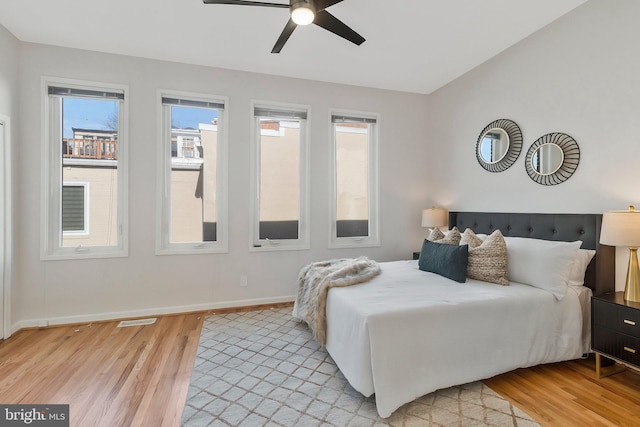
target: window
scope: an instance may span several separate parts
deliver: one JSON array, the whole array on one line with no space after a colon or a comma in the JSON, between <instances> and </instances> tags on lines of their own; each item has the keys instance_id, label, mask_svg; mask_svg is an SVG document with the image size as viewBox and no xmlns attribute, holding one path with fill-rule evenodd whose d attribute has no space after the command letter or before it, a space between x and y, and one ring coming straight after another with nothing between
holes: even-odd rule
<instances>
[{"instance_id":1,"label":"window","mask_svg":"<svg viewBox=\"0 0 640 427\"><path fill-rule=\"evenodd\" d=\"M171 91L161 91L159 96L161 108L162 138L159 160L161 173L159 204L161 211L158 227L157 254L175 254L227 252L227 234L226 167L225 99Z\"/></svg>"},{"instance_id":2,"label":"window","mask_svg":"<svg viewBox=\"0 0 640 427\"><path fill-rule=\"evenodd\" d=\"M44 232L42 236L42 259L52 259L110 257L127 255L127 193L125 112L126 108L125 87L106 84L65 80L52 80L44 78L43 82L45 121L45 133L43 155L44 184L42 218Z\"/></svg>"},{"instance_id":3,"label":"window","mask_svg":"<svg viewBox=\"0 0 640 427\"><path fill-rule=\"evenodd\" d=\"M333 198L331 247L377 246L380 244L378 214L378 165L377 116L368 114L334 113L331 116L333 139L332 149L333 167Z\"/></svg>"},{"instance_id":4,"label":"window","mask_svg":"<svg viewBox=\"0 0 640 427\"><path fill-rule=\"evenodd\" d=\"M62 227L63 235L80 234L89 234L89 222L88 195L89 183L70 183L64 182L62 189Z\"/></svg>"},{"instance_id":5,"label":"window","mask_svg":"<svg viewBox=\"0 0 640 427\"><path fill-rule=\"evenodd\" d=\"M255 118L254 133L254 142L252 146L253 170L252 189L252 219L251 223L252 247L256 250L291 249L309 249L308 212L308 169L307 142L307 107L260 104L254 104L253 109Z\"/></svg>"}]
</instances>

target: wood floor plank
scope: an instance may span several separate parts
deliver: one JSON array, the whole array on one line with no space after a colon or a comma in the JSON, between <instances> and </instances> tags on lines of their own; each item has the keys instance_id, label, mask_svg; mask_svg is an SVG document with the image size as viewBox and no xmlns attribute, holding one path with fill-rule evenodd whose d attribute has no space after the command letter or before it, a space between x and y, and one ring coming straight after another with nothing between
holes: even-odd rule
<instances>
[{"instance_id":1,"label":"wood floor plank","mask_svg":"<svg viewBox=\"0 0 640 427\"><path fill-rule=\"evenodd\" d=\"M640 389L639 385L640 373L628 371L599 380L595 378L595 363L592 357L588 359L538 366L525 369L519 369L484 381L489 387L526 412L544 426L640 426Z\"/></svg>"},{"instance_id":2,"label":"wood floor plank","mask_svg":"<svg viewBox=\"0 0 640 427\"><path fill-rule=\"evenodd\" d=\"M117 328L117 322L106 322L89 325L53 327L39 330L23 330L0 344L0 403L69 403L72 426L164 426L179 426L202 324L202 314L193 314L161 317L152 325Z\"/></svg>"},{"instance_id":3,"label":"wood floor plank","mask_svg":"<svg viewBox=\"0 0 640 427\"><path fill-rule=\"evenodd\" d=\"M0 345L0 402L8 404L70 403L71 426L155 426L178 427L180 422L204 317L209 312L159 317L153 325L117 328L117 322L106 322L20 331ZM484 381L488 386L526 412L544 426L640 426L640 373L630 370L599 380L595 378L595 364L593 358L516 370Z\"/></svg>"}]
</instances>

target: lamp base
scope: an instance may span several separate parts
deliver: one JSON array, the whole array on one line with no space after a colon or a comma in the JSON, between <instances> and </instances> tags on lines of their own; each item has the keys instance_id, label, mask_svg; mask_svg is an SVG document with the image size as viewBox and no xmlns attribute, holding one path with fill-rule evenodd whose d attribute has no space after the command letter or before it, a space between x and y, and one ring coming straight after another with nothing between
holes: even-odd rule
<instances>
[{"instance_id":1,"label":"lamp base","mask_svg":"<svg viewBox=\"0 0 640 427\"><path fill-rule=\"evenodd\" d=\"M629 261L624 294L624 301L640 302L640 271L637 253L637 247L630 247Z\"/></svg>"}]
</instances>

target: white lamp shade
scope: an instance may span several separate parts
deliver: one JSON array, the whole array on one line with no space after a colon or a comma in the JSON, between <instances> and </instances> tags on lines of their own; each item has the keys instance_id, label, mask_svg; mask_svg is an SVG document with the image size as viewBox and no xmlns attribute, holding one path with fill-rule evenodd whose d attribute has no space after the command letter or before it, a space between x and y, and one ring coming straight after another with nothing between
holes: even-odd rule
<instances>
[{"instance_id":1,"label":"white lamp shade","mask_svg":"<svg viewBox=\"0 0 640 427\"><path fill-rule=\"evenodd\" d=\"M629 247L640 247L640 211L635 211L635 209L631 209L626 211L608 211L603 214L603 218L600 239L600 243L605 245Z\"/></svg>"},{"instance_id":2,"label":"white lamp shade","mask_svg":"<svg viewBox=\"0 0 640 427\"><path fill-rule=\"evenodd\" d=\"M291 13L291 19L298 25L302 25L302 26L311 24L314 20L315 16L313 9L308 5L304 2L300 2L293 5Z\"/></svg>"},{"instance_id":3,"label":"white lamp shade","mask_svg":"<svg viewBox=\"0 0 640 427\"><path fill-rule=\"evenodd\" d=\"M422 227L428 227L430 228L443 226L447 225L448 221L445 209L433 207L429 209L424 209L422 212L422 221L421 223Z\"/></svg>"}]
</instances>

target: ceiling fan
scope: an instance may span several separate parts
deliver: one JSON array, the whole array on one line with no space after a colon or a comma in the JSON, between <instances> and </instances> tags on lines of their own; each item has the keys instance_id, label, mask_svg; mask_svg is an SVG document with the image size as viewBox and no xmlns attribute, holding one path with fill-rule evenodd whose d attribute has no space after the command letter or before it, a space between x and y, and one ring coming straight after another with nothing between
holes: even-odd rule
<instances>
[{"instance_id":1,"label":"ceiling fan","mask_svg":"<svg viewBox=\"0 0 640 427\"><path fill-rule=\"evenodd\" d=\"M272 3L256 1L234 0L202 0L206 4L224 4L286 8L290 9L290 18L272 49L271 53L279 53L295 29L299 25L307 25L312 23L321 27L357 45L361 45L365 39L341 21L325 10L327 8L344 0L290 0L290 4Z\"/></svg>"}]
</instances>

